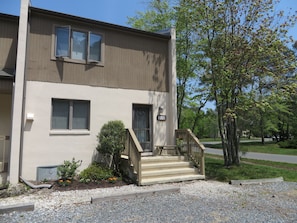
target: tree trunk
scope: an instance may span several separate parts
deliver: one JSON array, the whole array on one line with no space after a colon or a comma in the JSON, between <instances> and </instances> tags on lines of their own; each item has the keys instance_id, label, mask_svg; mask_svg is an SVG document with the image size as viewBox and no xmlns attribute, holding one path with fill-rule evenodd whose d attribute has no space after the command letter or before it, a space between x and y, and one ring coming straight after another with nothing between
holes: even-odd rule
<instances>
[{"instance_id":1,"label":"tree trunk","mask_svg":"<svg viewBox=\"0 0 297 223\"><path fill-rule=\"evenodd\" d=\"M239 138L237 132L237 125L236 118L229 117L224 120L224 116L225 112L222 111L221 107L218 107L218 123L222 146L224 158L224 165L228 167L228 166L233 165L240 165L239 148Z\"/></svg>"},{"instance_id":2,"label":"tree trunk","mask_svg":"<svg viewBox=\"0 0 297 223\"><path fill-rule=\"evenodd\" d=\"M263 115L264 115L262 111L260 109L260 130L261 138L261 142L264 146L265 143L264 136L264 120Z\"/></svg>"}]
</instances>

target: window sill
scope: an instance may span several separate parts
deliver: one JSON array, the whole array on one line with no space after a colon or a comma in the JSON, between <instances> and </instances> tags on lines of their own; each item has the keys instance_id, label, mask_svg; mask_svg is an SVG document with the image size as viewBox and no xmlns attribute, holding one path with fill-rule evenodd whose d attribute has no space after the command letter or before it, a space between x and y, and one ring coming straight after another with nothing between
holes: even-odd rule
<instances>
[{"instance_id":1,"label":"window sill","mask_svg":"<svg viewBox=\"0 0 297 223\"><path fill-rule=\"evenodd\" d=\"M50 135L90 135L90 131L88 130L50 130L49 136Z\"/></svg>"},{"instance_id":2,"label":"window sill","mask_svg":"<svg viewBox=\"0 0 297 223\"><path fill-rule=\"evenodd\" d=\"M73 59L66 57L52 57L51 60L55 61L59 61L63 62L72 63L88 65L93 66L99 66L104 67L104 62L102 61L93 61L79 60Z\"/></svg>"}]
</instances>

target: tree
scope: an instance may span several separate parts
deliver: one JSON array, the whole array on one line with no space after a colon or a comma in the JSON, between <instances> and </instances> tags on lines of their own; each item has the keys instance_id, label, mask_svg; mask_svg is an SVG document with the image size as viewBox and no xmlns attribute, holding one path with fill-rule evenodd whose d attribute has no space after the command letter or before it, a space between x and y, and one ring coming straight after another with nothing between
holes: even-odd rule
<instances>
[{"instance_id":1,"label":"tree","mask_svg":"<svg viewBox=\"0 0 297 223\"><path fill-rule=\"evenodd\" d=\"M288 28L296 23L296 16L285 16L283 12L275 13L274 7L280 1L276 0L181 0L174 8L174 21L176 25L177 35L178 111L179 124L183 123L182 116L184 108L196 108L196 115L198 119L201 106L207 100L214 100L216 107L218 126L223 148L225 165L239 164L239 147L240 133L247 125L251 127L252 122L246 122L245 118L253 114L260 119L257 122L262 137L266 133L269 122L267 118L274 108L282 103L294 91L295 75L293 75L288 82L287 75L296 71L296 58L287 47L290 39L287 35ZM160 3L161 1L151 1Z\"/></svg>"},{"instance_id":2,"label":"tree","mask_svg":"<svg viewBox=\"0 0 297 223\"><path fill-rule=\"evenodd\" d=\"M192 25L192 29L196 30L201 39L198 51L204 56L205 64L200 64L205 73L203 79L204 84L208 86L215 101L218 114L218 123L223 149L225 165L239 164L239 126L240 116L253 107L258 107L263 110L270 106L268 98L272 98L286 91L281 83L287 73L294 68L294 63L292 55L288 53L286 46L287 42L286 31L289 25L295 24L296 16L283 20L283 14L281 13L274 15L273 6L278 1L270 0L192 0L187 1L191 9L189 17L196 18ZM262 86L262 80L265 85L272 85L267 94L269 96L262 100L258 91Z\"/></svg>"},{"instance_id":3,"label":"tree","mask_svg":"<svg viewBox=\"0 0 297 223\"><path fill-rule=\"evenodd\" d=\"M128 24L129 24L135 28L147 31L155 32L163 30L172 27L173 15L173 11L171 7L170 8L170 4L169 0L152 0L152 1L148 3L148 10L145 12L137 12L137 15L133 17L128 17Z\"/></svg>"}]
</instances>

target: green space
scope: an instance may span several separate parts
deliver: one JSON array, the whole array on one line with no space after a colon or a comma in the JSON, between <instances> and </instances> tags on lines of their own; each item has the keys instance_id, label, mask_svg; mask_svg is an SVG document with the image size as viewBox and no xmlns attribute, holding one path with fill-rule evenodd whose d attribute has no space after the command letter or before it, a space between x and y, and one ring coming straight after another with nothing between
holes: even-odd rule
<instances>
[{"instance_id":1,"label":"green space","mask_svg":"<svg viewBox=\"0 0 297 223\"><path fill-rule=\"evenodd\" d=\"M263 145L261 142L242 142L244 143L240 143L240 151L245 152L250 152L267 153L271 154L290 155L296 155L297 157L297 149L281 148L280 148L278 144L274 142L268 142ZM207 142L204 142L206 143L202 143L207 147L211 148L215 148L219 149L222 148L221 143L215 144L207 144Z\"/></svg>"},{"instance_id":2,"label":"green space","mask_svg":"<svg viewBox=\"0 0 297 223\"><path fill-rule=\"evenodd\" d=\"M200 139L199 137L199 141L203 143L208 142L219 142L222 140L219 138L202 138Z\"/></svg>"},{"instance_id":3,"label":"green space","mask_svg":"<svg viewBox=\"0 0 297 223\"><path fill-rule=\"evenodd\" d=\"M283 177L285 181L297 182L297 165L284 163L265 161L247 159L243 159L240 165L238 166L225 167L223 159L221 156L209 155L207 153L205 160L206 168L205 170L207 179L217 180L219 181L228 182L231 180L244 180L253 179L270 178Z\"/></svg>"}]
</instances>

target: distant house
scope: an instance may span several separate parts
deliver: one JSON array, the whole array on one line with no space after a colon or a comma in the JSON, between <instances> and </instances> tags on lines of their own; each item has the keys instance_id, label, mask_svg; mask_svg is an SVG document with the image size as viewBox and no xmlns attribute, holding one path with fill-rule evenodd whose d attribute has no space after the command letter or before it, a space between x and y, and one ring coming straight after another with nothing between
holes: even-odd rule
<instances>
[{"instance_id":1,"label":"distant house","mask_svg":"<svg viewBox=\"0 0 297 223\"><path fill-rule=\"evenodd\" d=\"M0 148L0 160L2 167L2 177L13 183L18 182L20 176L29 180L41 180L42 171L50 171L65 160L70 160L74 157L83 161L81 169L85 168L91 163L96 151L97 135L104 124L111 120L122 120L127 129L132 129L143 150L143 154L151 155L156 149L156 145L175 145L175 131L177 127L176 108L175 34L174 28L162 33L152 33L78 17L31 7L22 7L20 17L0 14L0 136L0 145L5 148Z\"/></svg>"}]
</instances>

